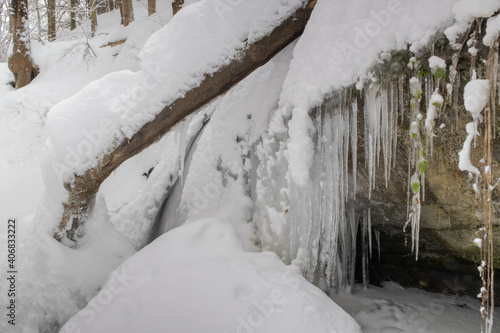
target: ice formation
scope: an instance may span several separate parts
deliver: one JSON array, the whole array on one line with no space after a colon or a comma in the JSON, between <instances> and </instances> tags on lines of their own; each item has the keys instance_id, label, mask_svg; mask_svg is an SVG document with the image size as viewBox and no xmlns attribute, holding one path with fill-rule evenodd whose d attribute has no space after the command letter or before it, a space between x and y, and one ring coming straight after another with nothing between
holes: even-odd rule
<instances>
[{"instance_id":1,"label":"ice formation","mask_svg":"<svg viewBox=\"0 0 500 333\"><path fill-rule=\"evenodd\" d=\"M293 262L302 268L306 277L311 281L327 280L327 288L347 287L354 281L354 267L358 229L361 225L363 238L363 256L366 264L372 248L372 234L369 210L354 204L357 189L356 180L358 161L358 133L364 130L365 162L368 169L369 179L369 192L376 186L376 174L383 173L386 185L390 175L390 170L395 160L395 147L397 143L397 123L400 106L401 85L397 82L387 84L369 83L364 93L364 106L360 109L358 98L348 89L330 96L324 104L309 115L316 131L312 137L314 141L314 156L310 171L311 177L307 187L302 183L296 184L290 167L294 160L289 158L288 144L292 138L288 138L280 129L283 123L289 122L288 115L278 112L271 121L270 133L275 135L265 136L256 153L261 163L257 171L258 176L256 196L256 222L264 248L275 251L287 262ZM364 118L364 128L360 130L357 123ZM288 177L276 177L277 174L288 174ZM380 166L384 172L376 170ZM365 266L365 279L367 270Z\"/></svg>"}]
</instances>

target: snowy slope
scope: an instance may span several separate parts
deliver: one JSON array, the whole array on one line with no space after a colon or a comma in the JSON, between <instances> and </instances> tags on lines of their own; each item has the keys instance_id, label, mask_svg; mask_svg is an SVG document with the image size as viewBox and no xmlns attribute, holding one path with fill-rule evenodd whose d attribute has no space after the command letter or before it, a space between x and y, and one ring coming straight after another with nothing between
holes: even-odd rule
<instances>
[{"instance_id":1,"label":"snowy slope","mask_svg":"<svg viewBox=\"0 0 500 333\"><path fill-rule=\"evenodd\" d=\"M29 85L17 91L7 84L13 79L5 63L0 63L0 173L0 219L5 222L9 216L17 218L17 241L19 269L17 284L18 291L22 291L17 299L19 317L16 328L9 327L5 320L0 321L0 331L10 333L22 328L27 332L37 332L51 327L56 330L60 321L65 321L90 299L102 285L111 271L135 251L125 239L111 227L107 209L101 196L98 201L95 212L87 227L87 236L76 251L67 249L52 238L42 219L34 216L47 191L42 175L45 157L42 148L48 137L47 124L47 114L53 106L76 93L89 83L111 72L125 69L135 71L140 68L138 53L149 36L168 22L172 14L170 6L165 3L158 3L158 13L147 18L147 11L143 4L135 3L136 21L126 29L119 28L119 16L117 11L99 16L99 28L96 38L88 40L88 44L81 29L54 42L45 44L33 43L33 56L41 71L40 75ZM6 257L6 223L0 223L0 256ZM116 47L100 47L108 43L127 37L127 42ZM6 295L6 283L0 283L0 292ZM4 309L7 298L1 297L0 304ZM0 276L4 282L6 270L2 268ZM87 54L91 47L96 57ZM48 187L58 184L49 180ZM52 210L56 207L47 206L43 209Z\"/></svg>"},{"instance_id":2,"label":"snowy slope","mask_svg":"<svg viewBox=\"0 0 500 333\"><path fill-rule=\"evenodd\" d=\"M0 64L0 173L0 218L5 221L9 215L19 218L20 275L19 322L26 332L55 331L93 298L87 308L75 316L64 330L70 332L77 326L91 332L120 330L135 332L162 325L178 332L204 331L207 326L215 329L255 328L254 332L311 331L305 323L313 322L314 332L357 332L357 327L343 311L295 273L297 266L285 266L270 252L254 253L243 250L257 250L254 231L272 229L289 242L283 212L290 204L282 199L296 185L307 187L312 155L302 153L311 148L314 129L307 112L334 89L357 82L382 52L412 44L415 50L440 29L458 17L455 33L473 16L465 10L478 1L360 1L356 2L320 0L302 38L221 98L181 125L159 142L122 165L102 186L93 214L88 219L85 237L74 251L50 238L64 196L61 180L96 163L98 157L109 148L113 139L127 137L168 103L234 57L246 42L260 38L302 2L297 0L279 1L206 0L185 2L187 6L171 21L170 5L159 1L157 14L147 18L144 3L135 2L136 21L126 28L118 28L118 12L100 15L97 37L86 41L83 29L45 45L34 43L33 55L42 72L29 86L16 91L6 84L12 78L5 64ZM191 222L167 234L131 258L145 243L152 223L168 190L180 175L187 144L210 116L193 156L190 168L182 181L179 215ZM284 185L271 194L263 182L254 184L261 175L251 153L257 143L270 185ZM259 313L256 305L267 304L276 289L289 301L278 311ZM114 124L88 151L78 154L92 131ZM347 47L361 28L374 35L363 44ZM368 308L350 312L362 324L372 319ZM6 258L4 223L0 230L0 257ZM265 208L257 215L250 194L258 195ZM117 287L123 269L137 278ZM485 14L500 6L499 1L487 0ZM128 41L116 47L100 47L126 37ZM279 240L261 237L263 248ZM156 86L141 96L145 83ZM0 331L10 332L10 328L1 320ZM55 170L53 161L70 168ZM396 317L394 327L405 327ZM0 293L4 296L6 285L0 284ZM117 272L112 271L130 257ZM107 280L108 284L94 297ZM151 175L144 176L154 166Z\"/></svg>"}]
</instances>

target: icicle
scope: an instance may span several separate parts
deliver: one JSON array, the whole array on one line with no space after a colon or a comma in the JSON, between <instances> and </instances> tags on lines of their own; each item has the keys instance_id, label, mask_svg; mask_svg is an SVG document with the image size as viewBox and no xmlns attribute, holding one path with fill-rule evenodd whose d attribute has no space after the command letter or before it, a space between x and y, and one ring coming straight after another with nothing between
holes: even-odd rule
<instances>
[{"instance_id":1,"label":"icicle","mask_svg":"<svg viewBox=\"0 0 500 333\"><path fill-rule=\"evenodd\" d=\"M375 187L376 167L380 151L380 98L377 96L378 90L373 83L367 90L365 96L365 156L368 165L369 183L369 191L368 195L371 199L371 192Z\"/></svg>"},{"instance_id":2,"label":"icicle","mask_svg":"<svg viewBox=\"0 0 500 333\"><path fill-rule=\"evenodd\" d=\"M408 156L407 175L407 212L406 216L409 216L411 209L410 199L411 191L411 161L413 154L413 146L411 146L408 152Z\"/></svg>"},{"instance_id":3,"label":"icicle","mask_svg":"<svg viewBox=\"0 0 500 333\"><path fill-rule=\"evenodd\" d=\"M374 233L377 245L378 255L378 260L380 263L381 256L381 252L380 235L380 230L378 229L374 229Z\"/></svg>"},{"instance_id":4,"label":"icicle","mask_svg":"<svg viewBox=\"0 0 500 333\"><path fill-rule=\"evenodd\" d=\"M368 211L368 226L367 231L368 235L368 239L369 257L371 260L372 256L372 233L371 214L371 208L369 208Z\"/></svg>"},{"instance_id":5,"label":"icicle","mask_svg":"<svg viewBox=\"0 0 500 333\"><path fill-rule=\"evenodd\" d=\"M424 79L425 99L426 106L426 110L428 110L431 104L430 101L432 95L434 91L434 77L432 76L430 77L425 77Z\"/></svg>"},{"instance_id":6,"label":"icicle","mask_svg":"<svg viewBox=\"0 0 500 333\"><path fill-rule=\"evenodd\" d=\"M418 204L415 209L415 211L412 222L412 248L415 252L415 260L418 261L419 249L419 241L420 221L421 206L422 205Z\"/></svg>"},{"instance_id":7,"label":"icicle","mask_svg":"<svg viewBox=\"0 0 500 333\"><path fill-rule=\"evenodd\" d=\"M392 88L393 94L392 108L393 107L392 111L394 115L393 118L393 124L392 122L393 130L392 134L393 138L393 156L392 160L393 162L392 166L394 167L396 166L397 156L398 133L398 123L397 125L398 114L400 107L398 100L398 90L393 84ZM402 105L401 104L401 112L402 114L404 109Z\"/></svg>"},{"instance_id":8,"label":"icicle","mask_svg":"<svg viewBox=\"0 0 500 333\"><path fill-rule=\"evenodd\" d=\"M398 80L398 87L399 107L400 111L401 109L400 116L400 122L403 123L404 123L404 112L405 108L404 99L404 80L407 79L403 76L400 76Z\"/></svg>"},{"instance_id":9,"label":"icicle","mask_svg":"<svg viewBox=\"0 0 500 333\"><path fill-rule=\"evenodd\" d=\"M425 201L425 173L422 173L421 176L421 180L420 180L422 196L422 201Z\"/></svg>"},{"instance_id":10,"label":"icicle","mask_svg":"<svg viewBox=\"0 0 500 333\"><path fill-rule=\"evenodd\" d=\"M368 251L367 246L368 246L367 242L368 226L368 215L366 209L363 213L362 228L362 265L363 285L366 290L369 281L368 272Z\"/></svg>"},{"instance_id":11,"label":"icicle","mask_svg":"<svg viewBox=\"0 0 500 333\"><path fill-rule=\"evenodd\" d=\"M341 92L333 94L318 108L311 113L316 132L312 138L315 145L314 157L311 169L311 188L298 188L288 176L278 179L272 175L281 172L286 174L288 165L281 161L286 159L287 137L277 136L267 139L273 143L266 143L267 152L259 169L269 177L268 183L261 182L270 196L263 205L264 209L275 208L279 212L284 206L289 207L283 215L286 220L286 226L280 239L270 232L271 238L268 246L277 251L285 261L293 261L302 268L305 277L312 282L325 281L325 288L344 287L353 283L355 274L356 248L358 229L362 227L363 269L364 285L369 284L368 263L373 254L373 240L370 209L357 213L353 200L356 195L357 172L358 102L348 89ZM397 124L399 117L399 104L403 94L399 92L399 82L382 86L374 84L365 90L365 101L363 110L365 119L365 159L368 167L370 193L375 186L376 169L383 153L386 185L390 176L390 167L394 164L397 141ZM286 191L286 197L270 193L281 193ZM267 221L270 229L272 223Z\"/></svg>"},{"instance_id":12,"label":"icicle","mask_svg":"<svg viewBox=\"0 0 500 333\"><path fill-rule=\"evenodd\" d=\"M342 121L343 127L343 140L344 146L342 152L342 159L344 163L344 173L342 182L344 187L344 193L342 199L343 206L345 203L349 195L349 157L350 123L350 115L349 110L345 102L343 102L341 110ZM345 212L344 206L341 213Z\"/></svg>"},{"instance_id":13,"label":"icicle","mask_svg":"<svg viewBox=\"0 0 500 333\"><path fill-rule=\"evenodd\" d=\"M392 141L389 134L393 132L390 131L390 116L388 96L388 90L383 86L380 92L381 96L381 131L380 135L381 137L381 142L384 158L384 168L385 184L387 188L388 186L389 176L390 160L392 144Z\"/></svg>"},{"instance_id":14,"label":"icicle","mask_svg":"<svg viewBox=\"0 0 500 333\"><path fill-rule=\"evenodd\" d=\"M178 149L178 156L180 156L180 167L179 174L181 182L182 185L184 181L184 166L187 147L187 133L189 126L189 121L185 119L181 125L180 123L179 130L175 132L175 138L177 143Z\"/></svg>"},{"instance_id":15,"label":"icicle","mask_svg":"<svg viewBox=\"0 0 500 333\"><path fill-rule=\"evenodd\" d=\"M350 132L351 138L351 150L352 166L353 190L352 192L354 200L356 196L357 176L357 121L357 117L358 109L357 100L351 103L351 107L352 111L351 122L351 128Z\"/></svg>"},{"instance_id":16,"label":"icicle","mask_svg":"<svg viewBox=\"0 0 500 333\"><path fill-rule=\"evenodd\" d=\"M357 240L358 222L359 220L354 208L354 204L351 204L350 207L349 223L351 240L350 244L350 248L346 248L346 251L349 251L350 255L350 266L351 264L350 273L350 278L349 283L351 286L354 284L355 272L356 252Z\"/></svg>"}]
</instances>

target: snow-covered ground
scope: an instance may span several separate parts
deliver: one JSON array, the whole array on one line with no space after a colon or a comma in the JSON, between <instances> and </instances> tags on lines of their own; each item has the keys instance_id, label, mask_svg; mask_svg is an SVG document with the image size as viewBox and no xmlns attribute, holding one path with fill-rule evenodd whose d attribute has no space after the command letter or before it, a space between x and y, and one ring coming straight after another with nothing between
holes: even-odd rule
<instances>
[{"instance_id":1,"label":"snow-covered ground","mask_svg":"<svg viewBox=\"0 0 500 333\"><path fill-rule=\"evenodd\" d=\"M480 325L479 300L468 297L435 294L416 289L406 289L393 282L386 282L382 288L374 286L364 289L361 285L357 285L352 288L350 293L346 292L332 295L332 299L356 320L361 327L364 333L443 333L466 332L480 332ZM495 316L495 324L492 332L500 332L500 316L497 310Z\"/></svg>"},{"instance_id":2,"label":"snow-covered ground","mask_svg":"<svg viewBox=\"0 0 500 333\"><path fill-rule=\"evenodd\" d=\"M105 119L113 119L118 128L93 148L92 154L99 157L114 138L131 134L164 104L199 83L203 74L211 73L236 55L239 48L264 34L300 4L299 0L279 1L192 0L170 23L172 15L168 2L158 2L158 13L148 18L145 2L134 2L135 23L120 29L118 11L100 15L97 37L87 40L82 28L45 45L33 42L33 56L42 72L29 86L16 91L7 83L13 79L5 63L0 63L0 219L17 218L18 274L17 327L9 326L4 318L0 322L0 332L55 332L71 317L62 332L136 332L140 331L207 332L358 332L355 322L322 292L298 275L300 262L285 266L273 252L261 252L262 234L272 229L287 237L282 226L286 204L279 200L289 189L273 194L281 207L272 207L266 189L255 183L259 173L250 153L266 134L287 137L284 115L292 116L290 140L284 147L298 152L290 155L291 174L272 180L307 185L312 154L304 154L304 147L310 147L308 108L316 106L332 89L357 82L382 52L412 44L417 48L427 42L432 34L459 18L450 33L460 31L473 14L490 15L491 9L500 7L499 1L483 0L483 12L471 11L478 1L426 1L403 4L398 1L320 1L302 38L228 92L179 125L157 143L122 165L102 186L94 210L86 225L86 234L73 251L50 237L60 209L61 178L72 176L54 169L54 161L78 171L98 160L85 157L75 166L67 159ZM375 287L334 296L333 300L357 321L365 332L477 332L480 319L477 301L402 290L391 283L381 290ZM154 219L166 194L179 177L182 187L175 216L188 223L165 234L144 249ZM129 101L148 73L162 74L162 87L151 92L153 98ZM348 44L358 37L344 33L372 27L377 23L379 29L366 44ZM183 169L186 149L207 119L186 173ZM252 196L259 196L271 221L255 220ZM0 223L0 258L6 258L6 222ZM7 283L0 284L0 308L6 308ZM260 148L263 155L280 142L270 139ZM269 160L267 174L271 178L274 160ZM125 44L101 47L126 38ZM6 269L2 264L0 279L5 282ZM219 17L221 11L234 15Z\"/></svg>"}]
</instances>

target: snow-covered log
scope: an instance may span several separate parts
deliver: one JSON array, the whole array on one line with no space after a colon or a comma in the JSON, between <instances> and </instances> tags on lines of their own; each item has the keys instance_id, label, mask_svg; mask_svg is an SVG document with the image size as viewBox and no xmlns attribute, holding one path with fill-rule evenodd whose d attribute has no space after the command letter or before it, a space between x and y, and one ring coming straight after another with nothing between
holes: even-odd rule
<instances>
[{"instance_id":1,"label":"snow-covered log","mask_svg":"<svg viewBox=\"0 0 500 333\"><path fill-rule=\"evenodd\" d=\"M60 241L66 238L75 241L78 229L90 209L101 184L116 168L129 158L137 154L158 140L176 124L218 96L226 92L260 66L264 64L285 47L301 35L316 4L317 0L308 0L304 5L291 14L272 30L272 32L250 44L240 52L238 57L219 69L211 75L207 75L200 84L169 104L149 122L144 125L132 136L117 143L114 149L108 152L99 164L75 176L73 180L65 182L64 186L68 193L67 201L62 203L64 208L62 218L57 229L54 233L54 237Z\"/></svg>"}]
</instances>

